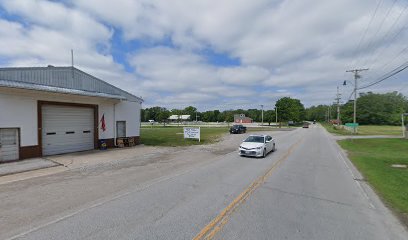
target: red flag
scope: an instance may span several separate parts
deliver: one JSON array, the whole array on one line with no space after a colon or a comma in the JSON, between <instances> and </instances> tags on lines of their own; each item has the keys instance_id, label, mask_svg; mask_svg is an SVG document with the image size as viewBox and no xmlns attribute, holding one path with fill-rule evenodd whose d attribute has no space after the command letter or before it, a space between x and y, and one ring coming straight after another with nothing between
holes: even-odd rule
<instances>
[{"instance_id":1,"label":"red flag","mask_svg":"<svg viewBox=\"0 0 408 240\"><path fill-rule=\"evenodd\" d=\"M103 114L100 121L101 123L101 129L102 131L106 131L106 127L105 123L104 114Z\"/></svg>"}]
</instances>

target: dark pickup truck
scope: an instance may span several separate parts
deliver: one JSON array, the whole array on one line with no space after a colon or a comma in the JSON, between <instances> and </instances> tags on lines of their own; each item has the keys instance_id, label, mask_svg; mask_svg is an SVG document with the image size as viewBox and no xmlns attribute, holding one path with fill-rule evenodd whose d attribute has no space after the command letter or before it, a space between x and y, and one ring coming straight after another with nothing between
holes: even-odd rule
<instances>
[{"instance_id":1,"label":"dark pickup truck","mask_svg":"<svg viewBox=\"0 0 408 240\"><path fill-rule=\"evenodd\" d=\"M242 125L234 125L230 128L229 132L232 134L236 134L245 133L246 131L246 127Z\"/></svg>"}]
</instances>

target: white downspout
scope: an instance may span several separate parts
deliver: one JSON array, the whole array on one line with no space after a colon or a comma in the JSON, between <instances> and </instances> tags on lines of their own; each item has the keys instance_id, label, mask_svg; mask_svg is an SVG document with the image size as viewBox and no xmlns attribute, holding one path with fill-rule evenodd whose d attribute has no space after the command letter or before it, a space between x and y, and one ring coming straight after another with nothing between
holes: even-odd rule
<instances>
[{"instance_id":1,"label":"white downspout","mask_svg":"<svg viewBox=\"0 0 408 240\"><path fill-rule=\"evenodd\" d=\"M116 137L117 137L116 128L116 114L115 109L116 103L114 103L113 108L113 123L114 139L114 145L116 148L117 144Z\"/></svg>"}]
</instances>

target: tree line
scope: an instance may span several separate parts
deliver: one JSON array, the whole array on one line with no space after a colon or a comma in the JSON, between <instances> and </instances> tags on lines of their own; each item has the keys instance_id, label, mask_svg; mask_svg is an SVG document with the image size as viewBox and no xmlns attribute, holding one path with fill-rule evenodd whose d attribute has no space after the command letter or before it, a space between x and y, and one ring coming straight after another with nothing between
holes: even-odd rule
<instances>
[{"instance_id":1,"label":"tree line","mask_svg":"<svg viewBox=\"0 0 408 240\"><path fill-rule=\"evenodd\" d=\"M244 109L226 110L222 111L218 110L212 110L201 112L199 112L195 106L189 106L183 109L173 109L169 110L158 106L141 110L141 120L145 122L152 120L159 122L164 122L168 119L170 115L190 115L192 121L196 120L206 122L234 122L234 114L244 114L248 117L253 119L254 122L262 122L262 109ZM304 119L305 109L300 100L287 97L285 97L278 100L275 105L278 110L278 122L290 121L299 122ZM265 110L263 113L263 117L264 123L268 123L275 122L276 118L276 110Z\"/></svg>"},{"instance_id":2,"label":"tree line","mask_svg":"<svg viewBox=\"0 0 408 240\"><path fill-rule=\"evenodd\" d=\"M357 122L361 124L386 125L397 125L401 124L401 114L408 112L408 101L406 97L400 93L394 92L381 94L379 93L368 92L366 93L360 93L357 103ZM286 122L288 121L301 122L305 120L312 121L314 120L322 122L332 119L337 119L337 107L334 105L318 105L305 108L299 99L287 97L283 97L276 102L274 110L264 110L264 123L270 123L275 122L276 116L276 108L278 113L278 122ZM200 112L193 106L189 106L183 109L173 109L169 110L164 107L156 107L142 109L141 116L142 121L146 122L152 120L159 122L164 122L168 119L170 115L190 115L192 122L196 120L206 122L234 122L234 114L245 114L245 116L252 118L254 122L262 122L262 109L244 109L226 110L222 111L218 110L212 110ZM340 119L342 123L353 122L353 99L340 106Z\"/></svg>"},{"instance_id":3,"label":"tree line","mask_svg":"<svg viewBox=\"0 0 408 240\"><path fill-rule=\"evenodd\" d=\"M405 96L397 92L393 92L381 94L379 93L368 92L366 93L360 93L357 102L357 123L365 125L401 125L401 113L408 113L408 101ZM337 106L333 105L318 105L306 109L305 119L308 120L327 121L329 115L333 119L337 119ZM350 100L341 106L340 107L340 119L342 123L353 122L354 104L354 100Z\"/></svg>"}]
</instances>

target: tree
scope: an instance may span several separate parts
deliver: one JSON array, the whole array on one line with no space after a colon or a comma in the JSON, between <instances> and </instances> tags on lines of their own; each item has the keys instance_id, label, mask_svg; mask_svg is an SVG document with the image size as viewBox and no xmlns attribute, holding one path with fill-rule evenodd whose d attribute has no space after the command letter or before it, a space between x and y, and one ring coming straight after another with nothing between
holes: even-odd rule
<instances>
[{"instance_id":1,"label":"tree","mask_svg":"<svg viewBox=\"0 0 408 240\"><path fill-rule=\"evenodd\" d=\"M164 126L167 121L170 115L170 111L169 111L165 108L163 108L162 111L160 111L157 115L157 121L162 122L163 122Z\"/></svg>"},{"instance_id":2,"label":"tree","mask_svg":"<svg viewBox=\"0 0 408 240\"><path fill-rule=\"evenodd\" d=\"M151 120L160 121L159 113L163 112L164 111L168 111L167 109L162 107L156 106L151 108L142 109L141 114L141 118L143 122L148 122L146 121Z\"/></svg>"},{"instance_id":3,"label":"tree","mask_svg":"<svg viewBox=\"0 0 408 240\"><path fill-rule=\"evenodd\" d=\"M278 100L275 105L278 109L278 120L281 121L290 121L299 122L305 119L305 109L302 103L297 99L293 99L289 97L285 97Z\"/></svg>"},{"instance_id":4,"label":"tree","mask_svg":"<svg viewBox=\"0 0 408 240\"><path fill-rule=\"evenodd\" d=\"M183 114L183 110L176 109L172 109L171 112L172 115L182 115Z\"/></svg>"},{"instance_id":5,"label":"tree","mask_svg":"<svg viewBox=\"0 0 408 240\"><path fill-rule=\"evenodd\" d=\"M186 115L190 115L191 119L194 119L195 117L196 112L197 114L197 108L196 108L192 106L190 106L186 107L183 111L183 113Z\"/></svg>"},{"instance_id":6,"label":"tree","mask_svg":"<svg viewBox=\"0 0 408 240\"><path fill-rule=\"evenodd\" d=\"M217 116L219 113L219 111L217 110L213 111L208 111L201 113L201 120L205 122L216 122L217 120ZM218 114L216 114L216 111L218 111Z\"/></svg>"},{"instance_id":7,"label":"tree","mask_svg":"<svg viewBox=\"0 0 408 240\"><path fill-rule=\"evenodd\" d=\"M311 121L315 121L313 120L320 121L326 121L327 119L327 111L329 107L328 105L319 105L317 106L313 106L305 110L305 119ZM331 108L332 111L331 116L334 116L331 118L337 118L335 106Z\"/></svg>"},{"instance_id":8,"label":"tree","mask_svg":"<svg viewBox=\"0 0 408 240\"><path fill-rule=\"evenodd\" d=\"M262 120L262 110L256 109L248 109L247 111L243 111L244 114L248 117L252 118L254 122L261 122Z\"/></svg>"},{"instance_id":9,"label":"tree","mask_svg":"<svg viewBox=\"0 0 408 240\"><path fill-rule=\"evenodd\" d=\"M407 111L408 102L405 96L396 92L392 92L383 94L369 92L365 93L360 93L360 96L357 101L357 122L361 124L391 125L399 125L401 122L401 114ZM349 101L341 108L342 112L342 118L343 122L353 122L353 115L354 111L353 106L353 101Z\"/></svg>"},{"instance_id":10,"label":"tree","mask_svg":"<svg viewBox=\"0 0 408 240\"><path fill-rule=\"evenodd\" d=\"M268 111L264 111L264 121L269 123L267 124L270 125L272 121L273 122L274 122L276 118L275 111L276 110L266 110Z\"/></svg>"}]
</instances>

